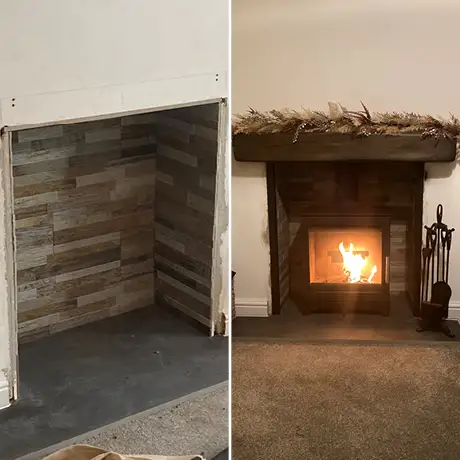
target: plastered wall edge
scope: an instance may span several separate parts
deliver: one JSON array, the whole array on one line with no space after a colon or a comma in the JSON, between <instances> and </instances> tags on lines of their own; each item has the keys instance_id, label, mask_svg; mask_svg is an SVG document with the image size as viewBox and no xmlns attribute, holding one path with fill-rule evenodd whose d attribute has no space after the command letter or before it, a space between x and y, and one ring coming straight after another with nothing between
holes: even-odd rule
<instances>
[{"instance_id":1,"label":"plastered wall edge","mask_svg":"<svg viewBox=\"0 0 460 460\"><path fill-rule=\"evenodd\" d=\"M0 410L4 409L10 406L10 400L9 395L10 393L9 388L9 384L8 380L5 375L6 373L2 372L0 375Z\"/></svg>"},{"instance_id":2,"label":"plastered wall edge","mask_svg":"<svg viewBox=\"0 0 460 460\"><path fill-rule=\"evenodd\" d=\"M213 245L212 290L212 297L213 301L212 312L212 325L211 336L215 334L224 335L229 335L229 288L230 276L228 260L229 260L229 238L228 201L229 165L227 152L228 152L229 115L228 100L222 99L219 109L218 147L216 179L215 206Z\"/></svg>"}]
</instances>

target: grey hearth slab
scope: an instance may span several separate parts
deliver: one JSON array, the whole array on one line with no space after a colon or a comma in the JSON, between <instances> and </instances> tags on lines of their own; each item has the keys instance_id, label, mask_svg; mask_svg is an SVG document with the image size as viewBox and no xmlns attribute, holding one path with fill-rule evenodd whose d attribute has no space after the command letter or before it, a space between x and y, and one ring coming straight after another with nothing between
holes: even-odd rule
<instances>
[{"instance_id":1,"label":"grey hearth slab","mask_svg":"<svg viewBox=\"0 0 460 460\"><path fill-rule=\"evenodd\" d=\"M281 314L268 317L237 317L232 323L232 337L244 339L282 339L286 340L320 342L340 342L355 341L383 343L411 341L409 342L460 342L460 324L454 320L448 320L449 327L456 336L455 338L450 338L439 332L426 332L418 333L416 329L418 324L417 320L410 312L407 304L398 299L393 299L390 316L360 314L352 315L330 314L332 313L302 315L291 301L285 306Z\"/></svg>"},{"instance_id":2,"label":"grey hearth slab","mask_svg":"<svg viewBox=\"0 0 460 460\"><path fill-rule=\"evenodd\" d=\"M228 449L215 456L213 460L228 460L229 458L229 453Z\"/></svg>"},{"instance_id":3,"label":"grey hearth slab","mask_svg":"<svg viewBox=\"0 0 460 460\"><path fill-rule=\"evenodd\" d=\"M20 400L11 407L0 412L0 460L11 460L84 433L228 379L228 340L221 337L211 339L177 316L160 309L149 307L50 336L20 346Z\"/></svg>"}]
</instances>

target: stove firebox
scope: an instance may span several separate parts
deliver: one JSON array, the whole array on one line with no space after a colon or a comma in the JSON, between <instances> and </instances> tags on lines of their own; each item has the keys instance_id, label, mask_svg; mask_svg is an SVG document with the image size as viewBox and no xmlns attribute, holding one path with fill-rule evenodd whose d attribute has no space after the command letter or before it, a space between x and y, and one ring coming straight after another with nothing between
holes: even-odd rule
<instances>
[{"instance_id":1,"label":"stove firebox","mask_svg":"<svg viewBox=\"0 0 460 460\"><path fill-rule=\"evenodd\" d=\"M388 314L390 297L389 284L389 219L385 217L336 217L325 216L300 219L289 251L290 269L290 296L304 312L364 312Z\"/></svg>"},{"instance_id":2,"label":"stove firebox","mask_svg":"<svg viewBox=\"0 0 460 460\"><path fill-rule=\"evenodd\" d=\"M338 284L342 285L357 284L382 284L382 269L383 265L382 258L382 233L379 229L342 227L344 228L313 227L308 230L309 278L309 284Z\"/></svg>"}]
</instances>

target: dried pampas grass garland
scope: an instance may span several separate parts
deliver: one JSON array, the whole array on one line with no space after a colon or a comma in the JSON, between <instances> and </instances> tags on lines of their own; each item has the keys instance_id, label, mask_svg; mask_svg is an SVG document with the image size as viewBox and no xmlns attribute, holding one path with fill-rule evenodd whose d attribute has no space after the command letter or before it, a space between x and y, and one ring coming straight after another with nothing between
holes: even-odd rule
<instances>
[{"instance_id":1,"label":"dried pampas grass garland","mask_svg":"<svg viewBox=\"0 0 460 460\"><path fill-rule=\"evenodd\" d=\"M460 120L452 115L447 119L437 118L430 115L423 115L405 112L400 113L396 112L379 113L371 114L365 105L361 102L363 110L357 111L349 111L340 104L329 102L329 113L309 110L298 111L292 110L273 110L266 112L260 112L251 108L245 114L236 115L233 125L233 134L254 134L293 133L293 142L296 142L300 133L349 133L358 136L366 136L374 134L388 135L409 134L420 134L422 139L428 137L438 139L442 137L454 140L460 135Z\"/></svg>"}]
</instances>

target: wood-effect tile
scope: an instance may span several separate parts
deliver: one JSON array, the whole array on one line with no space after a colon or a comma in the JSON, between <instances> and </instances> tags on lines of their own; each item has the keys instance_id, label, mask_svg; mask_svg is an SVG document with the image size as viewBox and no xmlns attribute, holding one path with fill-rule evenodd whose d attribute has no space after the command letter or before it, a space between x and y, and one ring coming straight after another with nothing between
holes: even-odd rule
<instances>
[{"instance_id":1,"label":"wood-effect tile","mask_svg":"<svg viewBox=\"0 0 460 460\"><path fill-rule=\"evenodd\" d=\"M38 337L153 303L153 244L156 137L151 115L147 114L124 119L116 119L21 131L13 136L13 173L17 259L18 307L20 340L28 341Z\"/></svg>"}]
</instances>

